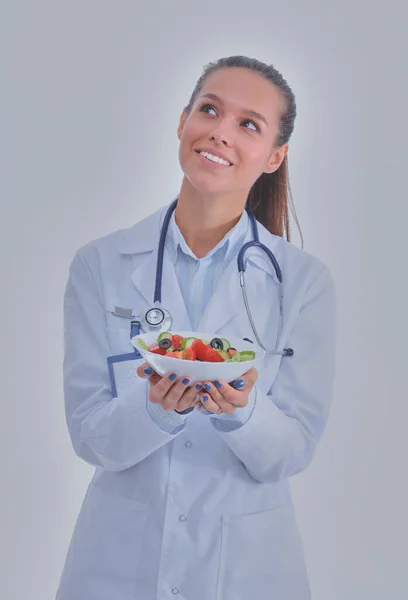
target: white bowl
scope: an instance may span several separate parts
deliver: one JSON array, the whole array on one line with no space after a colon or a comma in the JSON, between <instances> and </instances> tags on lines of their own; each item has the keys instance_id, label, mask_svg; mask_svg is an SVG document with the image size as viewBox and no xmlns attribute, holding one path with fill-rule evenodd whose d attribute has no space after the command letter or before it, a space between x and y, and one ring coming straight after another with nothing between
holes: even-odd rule
<instances>
[{"instance_id":1,"label":"white bowl","mask_svg":"<svg viewBox=\"0 0 408 600\"><path fill-rule=\"evenodd\" d=\"M153 343L157 342L159 332L152 332L141 334L134 336L131 340L132 345L136 348L146 362L161 376L171 372L176 373L178 377L186 376L191 378L192 382L200 381L211 381L219 379L229 383L240 377L252 367L255 367L258 371L265 356L265 351L254 343L249 342L237 337L233 337L219 333L215 334L191 331L171 331L171 334L176 334L186 337L194 337L209 341L216 337L222 337L228 339L232 347L236 348L238 351L251 350L255 351L255 359L241 362L210 362L186 360L165 356L150 352L139 347L138 340L141 339L148 346Z\"/></svg>"}]
</instances>

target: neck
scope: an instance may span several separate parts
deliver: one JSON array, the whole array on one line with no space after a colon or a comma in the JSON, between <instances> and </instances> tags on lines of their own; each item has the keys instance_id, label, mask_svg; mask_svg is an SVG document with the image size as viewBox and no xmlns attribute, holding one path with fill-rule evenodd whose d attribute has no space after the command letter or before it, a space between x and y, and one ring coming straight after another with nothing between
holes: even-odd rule
<instances>
[{"instance_id":1,"label":"neck","mask_svg":"<svg viewBox=\"0 0 408 600\"><path fill-rule=\"evenodd\" d=\"M188 180L184 177L178 199L175 215L176 222L188 246L197 257L201 258L211 251L239 221L245 208L248 193L220 194L203 192L194 188Z\"/></svg>"}]
</instances>

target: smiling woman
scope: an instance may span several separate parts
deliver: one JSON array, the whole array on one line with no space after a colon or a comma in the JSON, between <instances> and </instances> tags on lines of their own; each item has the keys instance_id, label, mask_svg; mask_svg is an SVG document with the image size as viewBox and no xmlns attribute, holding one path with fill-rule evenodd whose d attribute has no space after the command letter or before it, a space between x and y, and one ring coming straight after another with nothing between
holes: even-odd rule
<instances>
[{"instance_id":1,"label":"smiling woman","mask_svg":"<svg viewBox=\"0 0 408 600\"><path fill-rule=\"evenodd\" d=\"M177 131L183 178L178 198L127 229L113 232L80 248L72 260L64 297L65 354L64 359L65 412L72 443L77 455L96 468L75 527L56 600L103 600L178 596L192 600L311 599L303 552L294 514L289 479L308 467L328 419L334 375L335 317L334 284L324 263L289 242L287 156L296 113L294 93L274 66L237 55L207 65L181 115ZM164 367L146 363L130 342L133 328L146 325L151 332L163 334L173 347ZM228 376L228 352L250 351L251 341L258 360ZM216 343L220 352L206 350L204 342L186 345L200 334ZM161 291L170 322L167 328L161 320ZM274 349L259 353L252 339L258 338ZM179 365L200 358L200 372ZM204 358L216 355L219 372ZM117 381L111 379L112 365L116 365Z\"/></svg>"}]
</instances>

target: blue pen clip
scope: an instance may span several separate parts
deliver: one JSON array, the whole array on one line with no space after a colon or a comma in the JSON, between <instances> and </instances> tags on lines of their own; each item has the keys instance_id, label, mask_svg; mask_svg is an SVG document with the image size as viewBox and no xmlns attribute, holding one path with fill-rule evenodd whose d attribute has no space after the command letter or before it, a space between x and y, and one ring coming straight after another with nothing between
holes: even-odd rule
<instances>
[{"instance_id":1,"label":"blue pen clip","mask_svg":"<svg viewBox=\"0 0 408 600\"><path fill-rule=\"evenodd\" d=\"M140 334L141 326L141 325L140 321L136 320L132 320L131 322L130 337L131 339L136 336Z\"/></svg>"}]
</instances>

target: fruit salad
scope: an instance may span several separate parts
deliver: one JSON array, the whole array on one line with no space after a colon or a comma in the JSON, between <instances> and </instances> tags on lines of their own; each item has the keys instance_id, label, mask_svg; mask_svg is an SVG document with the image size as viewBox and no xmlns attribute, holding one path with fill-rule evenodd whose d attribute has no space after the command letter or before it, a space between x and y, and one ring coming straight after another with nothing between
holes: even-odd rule
<instances>
[{"instance_id":1,"label":"fruit salad","mask_svg":"<svg viewBox=\"0 0 408 600\"><path fill-rule=\"evenodd\" d=\"M243 362L255 359L255 352L251 350L238 350L232 347L227 339L215 337L210 341L194 337L183 337L179 335L168 332L161 332L158 337L156 342L148 346L139 338L137 342L139 347L150 352L165 356L187 360L196 360L204 362Z\"/></svg>"}]
</instances>

